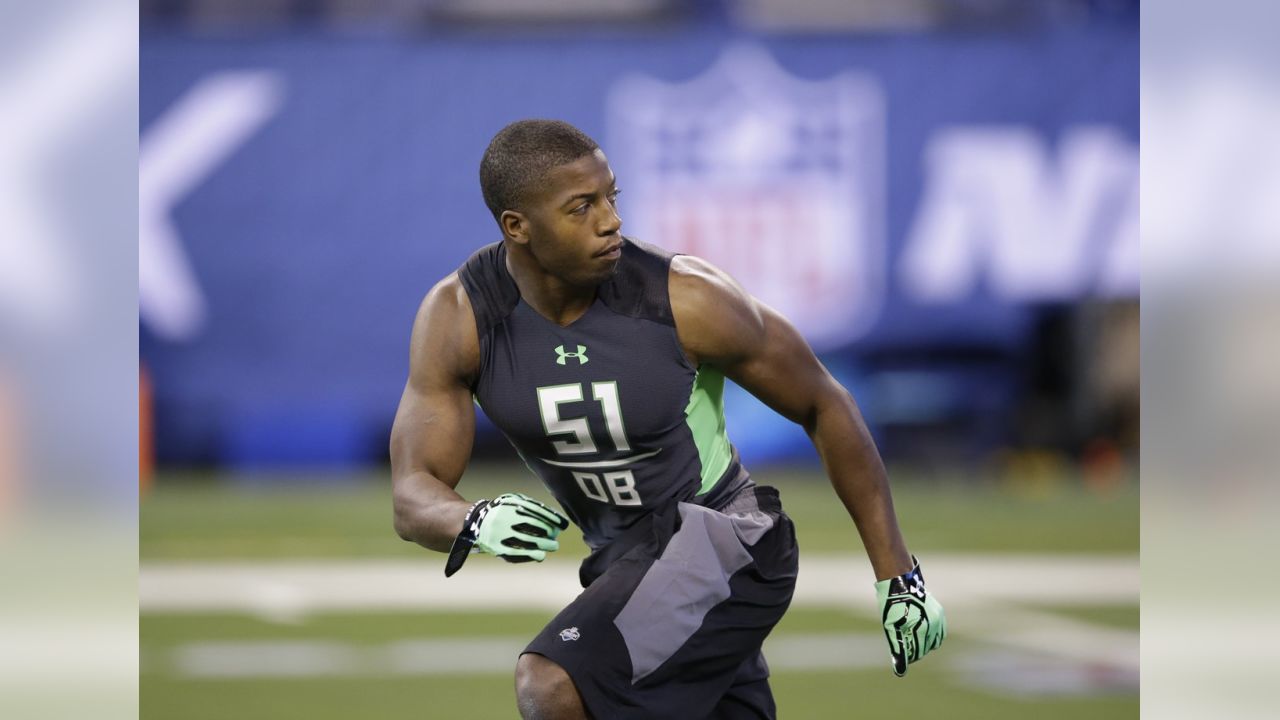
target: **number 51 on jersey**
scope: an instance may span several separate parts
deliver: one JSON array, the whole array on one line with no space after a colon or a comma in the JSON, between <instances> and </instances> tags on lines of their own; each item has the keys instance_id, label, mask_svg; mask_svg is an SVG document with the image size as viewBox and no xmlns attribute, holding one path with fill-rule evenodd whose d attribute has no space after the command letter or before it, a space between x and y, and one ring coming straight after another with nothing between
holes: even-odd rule
<instances>
[{"instance_id":1,"label":"number 51 on jersey","mask_svg":"<svg viewBox=\"0 0 1280 720\"><path fill-rule=\"evenodd\" d=\"M570 435L573 439L554 439L551 444L559 457L597 454L599 450L586 417L562 418L559 409L560 404L583 401L584 397L583 383L537 387L538 406L544 430L548 437ZM585 495L595 501L623 506L641 505L641 501L635 487L635 480L631 470L613 470L600 474L573 469L572 474ZM591 382L591 392L593 399L600 403L610 439L618 452L631 452L631 447L625 433L616 381ZM544 460L551 464L569 468L619 467L657 453L655 452L618 460L591 462L576 462L561 460Z\"/></svg>"}]
</instances>

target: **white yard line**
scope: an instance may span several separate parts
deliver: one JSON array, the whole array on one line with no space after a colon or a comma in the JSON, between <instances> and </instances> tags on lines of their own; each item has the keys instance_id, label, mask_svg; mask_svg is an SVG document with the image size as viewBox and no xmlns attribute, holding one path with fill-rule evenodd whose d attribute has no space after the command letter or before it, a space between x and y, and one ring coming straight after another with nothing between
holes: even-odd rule
<instances>
[{"instance_id":1,"label":"white yard line","mask_svg":"<svg viewBox=\"0 0 1280 720\"><path fill-rule=\"evenodd\" d=\"M370 646L324 641L200 642L177 647L172 658L174 671L184 676L214 679L284 677L438 675L512 672L518 656L530 639L520 636L415 639ZM889 667L882 637L868 634L791 634L769 639L766 649L769 665L773 670L811 670Z\"/></svg>"},{"instance_id":2,"label":"white yard line","mask_svg":"<svg viewBox=\"0 0 1280 720\"><path fill-rule=\"evenodd\" d=\"M580 591L576 563L509 565L493 558L477 556L458 574L446 581L437 562L369 560L365 561L148 562L140 567L139 606L142 612L245 612L284 619L317 611L462 610L486 611L527 609L552 610L562 607ZM1104 604L1138 602L1139 572L1137 556L977 555L933 555L925 561L926 578L947 607L1001 603ZM803 556L794 606L839 606L866 612L873 611L873 578L864 557Z\"/></svg>"},{"instance_id":3,"label":"white yard line","mask_svg":"<svg viewBox=\"0 0 1280 720\"><path fill-rule=\"evenodd\" d=\"M527 636L483 636L446 638L412 638L379 645L369 645L319 640L275 641L195 642L175 647L163 657L153 655L146 658L153 671L206 680L284 678L432 676L491 674L511 675L518 656L529 640ZM997 651L983 650L971 645L931 655L928 661L964 678L965 682L1016 695L1066 691L1087 693L1110 689L1137 691L1138 667L1135 660L1106 661L1097 657L1064 657L1045 652L1043 647L1020 648L1016 646ZM890 670L884 637L869 633L782 633L768 638L764 648L772 672L809 672L839 670ZM1136 646L1136 633L1128 640Z\"/></svg>"}]
</instances>

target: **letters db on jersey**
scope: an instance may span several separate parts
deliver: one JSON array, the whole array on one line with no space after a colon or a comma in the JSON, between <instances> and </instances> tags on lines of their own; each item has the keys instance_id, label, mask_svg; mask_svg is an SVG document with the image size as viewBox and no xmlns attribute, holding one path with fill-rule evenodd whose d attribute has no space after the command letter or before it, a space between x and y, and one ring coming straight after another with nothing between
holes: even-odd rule
<instances>
[{"instance_id":1,"label":"letters db on jersey","mask_svg":"<svg viewBox=\"0 0 1280 720\"><path fill-rule=\"evenodd\" d=\"M884 99L879 85L872 76L847 72L816 82L789 75L762 49L741 44L728 49L707 72L683 83L667 83L645 76L627 76L611 89L608 100L608 148L619 182L628 234L674 251L703 256L736 277L749 291L791 319L814 346L835 347L857 338L875 320L885 294L885 220Z\"/></svg>"}]
</instances>

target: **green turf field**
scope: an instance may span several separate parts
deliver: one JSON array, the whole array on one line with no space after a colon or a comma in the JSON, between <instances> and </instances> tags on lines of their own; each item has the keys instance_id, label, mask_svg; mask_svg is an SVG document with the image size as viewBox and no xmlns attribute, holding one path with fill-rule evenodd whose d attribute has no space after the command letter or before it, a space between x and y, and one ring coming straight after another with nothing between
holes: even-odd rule
<instances>
[{"instance_id":1,"label":"green turf field","mask_svg":"<svg viewBox=\"0 0 1280 720\"><path fill-rule=\"evenodd\" d=\"M515 718L511 674L515 651L548 620L552 612L405 611L322 612L279 616L225 612L150 612L144 605L140 628L142 717L155 719L254 718ZM874 620L848 607L794 606L766 645L782 718L887 717L905 712L936 718L1131 718L1139 715L1135 671L1068 659L1025 646L994 642L976 627L1000 616L958 603L949 615L952 632L944 649L896 680L880 657ZM161 478L142 504L140 551L144 572L150 563L199 567L210 562L414 560L426 552L397 539L391 529L387 483L365 479L318 488L297 483L271 489L191 476ZM894 494L908 539L927 564L930 553L1136 557L1138 541L1137 490L1124 487L1103 497L1062 484L1027 494L980 483L957 487L899 481ZM861 554L856 533L827 485L812 472L764 472L756 477L781 489L785 506L796 521L803 557ZM1043 602L1020 607L1016 610L1098 634L1101 642L1137 640L1137 602L1090 605ZM465 496L485 496L511 489L547 496L522 470L482 468L460 488ZM584 553L580 543L570 538L557 560L567 563ZM458 667L450 667L452 652L441 647L458 648ZM425 570L438 573L436 557ZM947 589L934 587L946 604Z\"/></svg>"},{"instance_id":2,"label":"green turf field","mask_svg":"<svg viewBox=\"0 0 1280 720\"><path fill-rule=\"evenodd\" d=\"M299 625L282 625L233 616L144 616L142 623L142 716L150 718L352 718L356 717L513 718L514 698L510 671L438 676L334 677L319 679L195 679L176 677L165 666L181 644L210 640L319 639L356 646L382 645L404 637L479 637L530 634L547 621L548 615L535 613L494 615L453 613L439 615L321 616ZM887 667L849 670L774 671L773 680L781 717L802 718L849 717L880 718L906 700L913 714L939 718L1021 718L1033 708L1037 719L1137 718L1137 697L1131 693L1105 692L1082 697L1021 698L1002 695L966 682L967 672L956 669L941 653L912 668L905 679L895 679ZM826 630L873 632L874 626L865 618L835 611L792 610L776 630L776 637ZM973 652L981 643L951 637L945 647L947 653Z\"/></svg>"},{"instance_id":3,"label":"green turf field","mask_svg":"<svg viewBox=\"0 0 1280 720\"><path fill-rule=\"evenodd\" d=\"M140 525L141 560L164 559L305 557L417 557L421 550L399 540L391 530L390 484L381 476L370 476L366 482L339 483L308 487L299 478L289 482L232 484L197 475L161 479L143 504ZM1021 493L988 483L950 484L896 481L894 491L896 508L913 552L1076 553L1136 554L1139 540L1137 488L1130 485L1100 497L1064 480L1059 484ZM752 474L761 482L779 487L786 510L796 522L799 542L804 552L862 552L858 536L842 505L821 475L810 471L765 471ZM471 472L457 490L467 498L491 497L502 492L519 491L551 503L550 495L525 469L483 467ZM571 530L560 554L582 556L586 550Z\"/></svg>"}]
</instances>

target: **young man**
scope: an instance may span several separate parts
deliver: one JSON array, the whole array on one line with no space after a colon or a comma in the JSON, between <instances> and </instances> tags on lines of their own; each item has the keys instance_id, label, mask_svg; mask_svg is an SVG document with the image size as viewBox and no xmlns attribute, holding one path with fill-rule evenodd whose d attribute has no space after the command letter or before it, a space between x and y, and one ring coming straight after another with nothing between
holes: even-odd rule
<instances>
[{"instance_id":1,"label":"young man","mask_svg":"<svg viewBox=\"0 0 1280 720\"><path fill-rule=\"evenodd\" d=\"M614 174L596 142L558 120L514 122L495 136L480 163L483 194L503 233L501 242L483 248L426 295L412 333L410 374L391 437L396 531L401 537L449 554L445 575L455 572L471 551L495 554L511 562L540 561L559 546L556 538L572 519L593 551L579 570L584 590L531 642L516 664L517 705L523 718L773 718L776 713L760 645L790 603L798 567L794 530L775 489L753 483L726 436L721 397L726 376L808 431L837 493L857 526L877 578L876 589L896 674L940 644L946 633L942 608L928 592L898 528L884 468L852 397L830 376L792 325L712 265L695 257L677 256L622 236ZM555 496L567 517L519 493L471 502L454 492L468 461L474 434L474 398Z\"/></svg>"}]
</instances>

